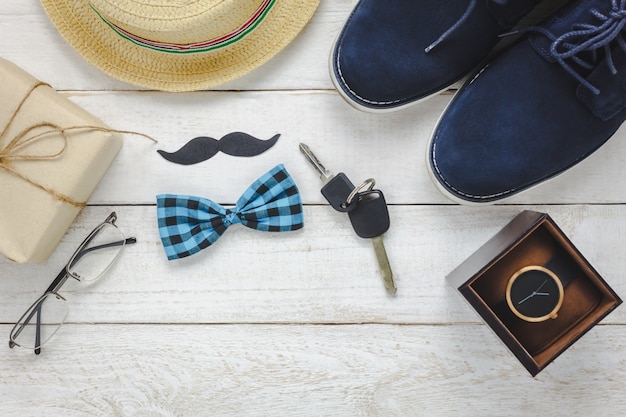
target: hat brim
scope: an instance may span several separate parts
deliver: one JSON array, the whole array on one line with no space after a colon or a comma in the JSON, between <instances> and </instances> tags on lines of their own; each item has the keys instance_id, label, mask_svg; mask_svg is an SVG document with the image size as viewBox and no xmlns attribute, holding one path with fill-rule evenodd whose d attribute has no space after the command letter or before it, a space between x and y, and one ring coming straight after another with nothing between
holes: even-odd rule
<instances>
[{"instance_id":1,"label":"hat brim","mask_svg":"<svg viewBox=\"0 0 626 417\"><path fill-rule=\"evenodd\" d=\"M309 21L319 4L319 0L278 0L261 23L250 33L236 42L220 49L197 53L179 54L156 51L136 44L120 36L91 8L86 0L41 0L41 4L52 22L63 37L75 50L89 62L114 78L137 86L165 91L191 91L207 89L241 77L265 63L291 42Z\"/></svg>"}]
</instances>

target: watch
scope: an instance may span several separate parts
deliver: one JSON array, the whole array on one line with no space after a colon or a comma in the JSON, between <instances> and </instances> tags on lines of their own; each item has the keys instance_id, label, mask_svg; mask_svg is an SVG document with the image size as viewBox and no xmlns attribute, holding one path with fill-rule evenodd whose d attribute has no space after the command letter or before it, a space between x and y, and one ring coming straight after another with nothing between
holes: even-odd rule
<instances>
[{"instance_id":1,"label":"watch","mask_svg":"<svg viewBox=\"0 0 626 417\"><path fill-rule=\"evenodd\" d=\"M514 314L521 319L528 322L540 322L557 318L559 310L563 304L564 294L564 286L560 277L552 270L545 266L533 265L529 265L517 270L509 279L505 292L507 305Z\"/></svg>"}]
</instances>

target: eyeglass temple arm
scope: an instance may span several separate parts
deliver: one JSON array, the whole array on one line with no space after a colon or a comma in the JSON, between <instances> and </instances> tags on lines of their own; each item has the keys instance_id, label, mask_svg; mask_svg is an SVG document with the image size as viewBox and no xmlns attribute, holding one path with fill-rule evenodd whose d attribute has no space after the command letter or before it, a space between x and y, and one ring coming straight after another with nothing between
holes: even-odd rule
<instances>
[{"instance_id":1,"label":"eyeglass temple arm","mask_svg":"<svg viewBox=\"0 0 626 417\"><path fill-rule=\"evenodd\" d=\"M65 281L67 277L67 271L65 267L63 269L57 276L52 283L44 293L44 294L56 291ZM18 329L16 330L15 334L16 338L21 332L27 324L29 324L32 318L35 313L41 314L42 300L33 308L31 312ZM38 315L37 330L37 338L40 333L40 318Z\"/></svg>"},{"instance_id":2,"label":"eyeglass temple arm","mask_svg":"<svg viewBox=\"0 0 626 417\"><path fill-rule=\"evenodd\" d=\"M34 354L39 355L41 351L41 304L42 306L41 302L36 309L37 313L37 320L35 340L35 345Z\"/></svg>"},{"instance_id":3,"label":"eyeglass temple arm","mask_svg":"<svg viewBox=\"0 0 626 417\"><path fill-rule=\"evenodd\" d=\"M36 332L35 350L35 354L40 354L41 349L39 345L41 338L41 318L42 300L31 312L21 325L15 332L14 337L17 337L30 322L36 312L37 315ZM122 245L123 244L132 244L136 243L136 238L132 237L126 239L85 249L81 251L76 255L75 260L79 259L86 254L92 251L105 248ZM44 293L54 293L61 287L68 277L67 267L64 267Z\"/></svg>"},{"instance_id":4,"label":"eyeglass temple arm","mask_svg":"<svg viewBox=\"0 0 626 417\"><path fill-rule=\"evenodd\" d=\"M112 247L117 246L136 243L137 241L135 237L132 237L122 240L108 243L83 249L77 253L74 259L75 262L82 258L85 255L93 251Z\"/></svg>"},{"instance_id":5,"label":"eyeglass temple arm","mask_svg":"<svg viewBox=\"0 0 626 417\"><path fill-rule=\"evenodd\" d=\"M102 224L95 229L91 234L87 236L79 246L80 247L86 247L100 232L102 230L102 226L107 223L112 225L116 227L115 225L116 219L117 221L117 216L115 212L111 212L109 215ZM81 256L75 256L78 260Z\"/></svg>"},{"instance_id":6,"label":"eyeglass temple arm","mask_svg":"<svg viewBox=\"0 0 626 417\"><path fill-rule=\"evenodd\" d=\"M31 321L34 314L37 313L36 336L35 347L35 354L39 355L41 351L40 343L41 337L41 312L43 300L42 299L35 307L21 325L15 332L14 337L17 337L23 330L27 324ZM75 260L79 259L83 256L91 251L125 244L132 244L136 243L136 237L131 237L123 240L114 242L85 249L79 252L76 256ZM68 277L67 264L60 272L48 288L44 293L54 293L61 287ZM117 217L114 211L105 221L106 222L114 223ZM84 241L82 245L88 244L97 234L97 232Z\"/></svg>"},{"instance_id":7,"label":"eyeglass temple arm","mask_svg":"<svg viewBox=\"0 0 626 417\"><path fill-rule=\"evenodd\" d=\"M40 341L40 335L41 313L42 303L40 302L31 312L21 325L15 332L15 337L19 336L25 326L29 324L32 319L34 314L37 313L36 338L36 346L38 346ZM136 243L136 238L132 237L122 241L118 241L85 249L78 253L75 259L76 261L86 254L92 251L109 247L117 246L123 244L132 244ZM46 290L45 293L54 293L61 287L68 277L67 267L64 267ZM40 354L40 348L36 348L35 353Z\"/></svg>"},{"instance_id":8,"label":"eyeglass temple arm","mask_svg":"<svg viewBox=\"0 0 626 417\"><path fill-rule=\"evenodd\" d=\"M35 339L35 354L39 355L41 350L40 344L41 338L41 312L43 300L36 305L28 316L14 333L14 338L18 337L20 333L24 330L25 326L29 324L35 313L37 313L37 318ZM10 348L11 347L15 346L13 345L10 344Z\"/></svg>"},{"instance_id":9,"label":"eyeglass temple arm","mask_svg":"<svg viewBox=\"0 0 626 417\"><path fill-rule=\"evenodd\" d=\"M41 312L43 300L36 305L28 316L16 331L14 337L17 337L22 332L26 325L28 325L32 319L34 314L37 313L36 336L36 342L35 346L39 346L40 341L41 327ZM67 278L67 271L65 267L64 267L44 293L44 294L56 291L64 283ZM35 348L35 353L38 354L40 353L40 347Z\"/></svg>"}]
</instances>

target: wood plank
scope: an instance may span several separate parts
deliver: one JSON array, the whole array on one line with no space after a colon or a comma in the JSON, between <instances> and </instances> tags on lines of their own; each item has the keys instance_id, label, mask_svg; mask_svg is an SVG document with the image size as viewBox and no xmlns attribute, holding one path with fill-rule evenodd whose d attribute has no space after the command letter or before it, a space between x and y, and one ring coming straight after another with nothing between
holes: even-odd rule
<instances>
[{"instance_id":1,"label":"wood plank","mask_svg":"<svg viewBox=\"0 0 626 417\"><path fill-rule=\"evenodd\" d=\"M325 206L305 206L305 228L295 232L276 234L258 232L239 225L232 226L214 246L192 257L170 263L166 259L157 233L155 207L151 206L89 207L84 210L48 262L38 265L19 265L0 259L0 323L14 322L48 285L87 233L114 208L118 214L118 226L128 235L137 236L138 244L127 247L117 264L98 282L80 291L68 286L61 292L68 296L71 322L140 323L417 323L422 324L479 323L479 318L444 280L445 276L526 207L548 212L618 294L626 295L626 283L623 279L626 257L620 249L626 227L626 205L611 206L496 206L481 210L452 206L392 206L390 212L393 225L385 236L385 242L399 290L396 299L386 295L370 243L355 236L345 217ZM606 319L607 323L626 323L626 310L619 308Z\"/></svg>"},{"instance_id":2,"label":"wood plank","mask_svg":"<svg viewBox=\"0 0 626 417\"><path fill-rule=\"evenodd\" d=\"M626 412L626 399L623 394L626 372L622 358L626 355L626 326L598 326L533 379L484 325L430 326L349 325L345 326L196 325L68 325L63 327L38 358L28 351L0 350L0 413L4 416L44 415L80 416L84 415L235 416L469 416L496 416L525 417L529 415L562 416L623 416ZM10 327L3 325L0 332L7 335Z\"/></svg>"},{"instance_id":3,"label":"wood plank","mask_svg":"<svg viewBox=\"0 0 626 417\"><path fill-rule=\"evenodd\" d=\"M118 211L120 229L138 238L100 282L87 288L63 287L70 307L68 322L38 357L25 350L0 348L0 416L58 415L363 416L626 416L625 382L626 310L620 307L533 379L443 278L522 209L547 211L620 296L625 294L623 237L626 230L626 149L624 128L594 155L564 175L503 205L475 208L453 205L434 188L423 163L431 129L452 95L447 93L395 114L375 115L359 112L347 105L334 90L326 68L332 43L357 0L322 0L317 13L298 38L267 64L247 76L209 92L174 94L148 92L114 80L83 60L56 32L36 0L24 0L0 5L0 54L53 86L115 128L140 131L160 139L158 146L128 135L123 150L49 261L38 265L18 265L0 257L0 334L7 338L14 321L41 294L87 233L112 210ZM231 205L250 182L277 163L285 163L300 188L305 204L305 229L288 234L265 234L233 225L214 247L183 261L167 262L156 229L154 195L161 192L197 194ZM395 299L386 296L370 244L355 237L344 216L329 209L319 193L320 182L296 149L299 142L308 143L330 169L346 172L355 182L373 176L391 204L392 227L384 238L400 291ZM160 159L155 149L175 150L192 137L206 134L216 138L238 129L265 139L277 133L283 134L276 147L256 158L236 158L221 154L193 167L180 167Z\"/></svg>"},{"instance_id":4,"label":"wood plank","mask_svg":"<svg viewBox=\"0 0 626 417\"><path fill-rule=\"evenodd\" d=\"M390 114L374 115L356 111L341 100L335 92L216 92L183 94L147 93L140 94L123 92L74 94L69 97L79 105L101 118L113 128L143 132L161 141L156 145L139 137L126 137L124 148L90 201L95 204L132 203L150 204L157 193L168 192L206 196L221 202L234 202L249 183L278 163L284 163L301 189L305 202L315 204L326 203L319 191L321 183L313 170L298 151L298 143L306 142L327 167L336 172L343 171L356 183L373 176L390 204L448 204L452 203L436 189L426 169L426 149L433 128L451 96L441 95L404 111ZM507 201L516 204L534 204L623 203L625 199L623 185L626 181L626 125L603 147L575 167L551 181ZM157 148L173 152L195 136L208 136L218 139L232 131L243 131L265 140L280 132L282 136L274 147L260 156L249 158L233 157L220 153L204 163L184 167L165 161L156 152Z\"/></svg>"}]
</instances>

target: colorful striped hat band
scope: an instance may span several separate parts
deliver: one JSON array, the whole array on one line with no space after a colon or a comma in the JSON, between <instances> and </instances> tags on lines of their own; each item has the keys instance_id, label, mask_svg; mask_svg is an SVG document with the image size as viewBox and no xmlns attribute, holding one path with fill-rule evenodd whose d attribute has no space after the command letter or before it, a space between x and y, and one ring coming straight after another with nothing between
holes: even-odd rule
<instances>
[{"instance_id":1,"label":"colorful striped hat band","mask_svg":"<svg viewBox=\"0 0 626 417\"><path fill-rule=\"evenodd\" d=\"M226 46L241 39L249 33L266 17L276 0L265 0L250 18L234 30L230 32L207 41L187 44L166 43L145 39L133 34L110 22L90 4L95 13L117 33L122 37L140 46L163 52L174 53L195 53L208 51Z\"/></svg>"},{"instance_id":2,"label":"colorful striped hat band","mask_svg":"<svg viewBox=\"0 0 626 417\"><path fill-rule=\"evenodd\" d=\"M240 77L262 65L290 43L309 21L319 4L319 0L191 0L187 1L157 0L41 0L41 4L57 29L70 45L89 62L115 78L138 86L167 91L187 91L207 89Z\"/></svg>"}]
</instances>

